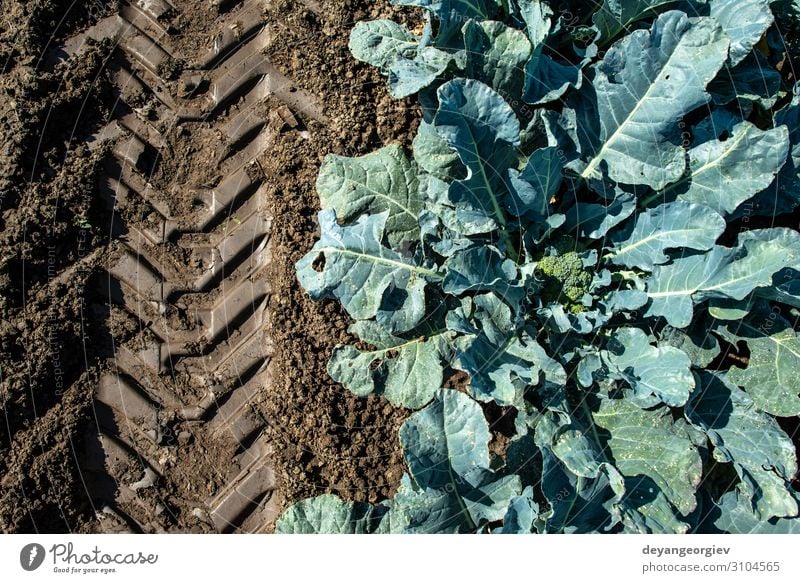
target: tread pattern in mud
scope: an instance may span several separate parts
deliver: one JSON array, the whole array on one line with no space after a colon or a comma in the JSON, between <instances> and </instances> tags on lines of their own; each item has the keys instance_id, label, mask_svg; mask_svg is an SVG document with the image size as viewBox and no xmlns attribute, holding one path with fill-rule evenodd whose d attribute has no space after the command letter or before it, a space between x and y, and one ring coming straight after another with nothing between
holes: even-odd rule
<instances>
[{"instance_id":1,"label":"tread pattern in mud","mask_svg":"<svg viewBox=\"0 0 800 583\"><path fill-rule=\"evenodd\" d=\"M180 7L162 0L140 0L122 4L120 11L64 44L55 59L78 53L92 42L113 42L116 47L109 62L119 95L114 118L96 137L92 145L113 144L101 189L114 211L113 246L105 276L98 282L107 297L111 349L108 368L100 377L95 396L97 436L87 436L92 453L84 466L87 484L96 503L101 531L174 531L180 510L162 484L190 483L183 491L198 523L218 532L269 530L281 503L271 458L272 447L261 434L266 422L249 405L271 382L270 358L273 351L267 334L271 219L266 212L264 191L267 180L257 160L281 131L305 132L303 119L325 120L318 105L267 61L264 52L282 24L268 21L263 1L217 1L214 30L202 31L206 44L192 51ZM180 460L183 444L195 454Z\"/></svg>"}]
</instances>

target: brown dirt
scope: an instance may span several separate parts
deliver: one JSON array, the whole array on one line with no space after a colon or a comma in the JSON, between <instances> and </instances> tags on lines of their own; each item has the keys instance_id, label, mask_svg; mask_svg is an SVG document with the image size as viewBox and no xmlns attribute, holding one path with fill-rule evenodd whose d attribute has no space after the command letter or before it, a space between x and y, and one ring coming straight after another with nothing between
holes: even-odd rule
<instances>
[{"instance_id":1,"label":"brown dirt","mask_svg":"<svg viewBox=\"0 0 800 583\"><path fill-rule=\"evenodd\" d=\"M56 42L113 7L109 3L93 2L91 11L77 5L65 13L60 3L7 1L0 2L0 63L0 126L4 140L0 160L0 344L0 395L4 425L0 437L0 531L62 531L76 528L87 508L70 440L88 426L91 418L91 391L84 363L85 353L97 329L84 313L87 297L84 284L94 264L93 250L103 243L102 214L93 195L100 155L90 155L81 141L107 117L108 80L100 71L109 47L95 46L80 59L68 62L54 72L43 71L40 59L49 41Z\"/></svg>"},{"instance_id":2,"label":"brown dirt","mask_svg":"<svg viewBox=\"0 0 800 583\"><path fill-rule=\"evenodd\" d=\"M96 435L94 391L116 347L141 340L141 322L96 293L109 257L118 252L110 215L100 198L98 183L106 168L110 146L89 150L85 144L114 114L116 96L106 64L113 47L103 42L52 70L45 68L43 57L66 39L117 10L116 2L95 0L74 3L66 13L58 1L0 0L0 125L5 140L0 156L0 395L4 423L0 435L0 532L87 532L96 529L95 501L85 485L86 435ZM352 60L346 46L352 22L379 17L414 18L412 13L367 0L327 0L318 15L290 1L273 1L270 12L285 31L271 46L267 57L279 70L321 100L330 123L321 124L297 115L315 139L305 139L297 132L286 132L258 161L270 185L270 209L274 215L271 330L277 349L276 384L257 398L257 406L279 454L278 466L285 503L331 490L350 500L375 501L392 494L404 469L396 433L406 415L379 398L357 399L329 379L324 368L335 344L348 341L348 320L335 302L311 302L298 287L293 265L315 242L318 201L313 185L324 154L360 155L392 141L409 147L420 112L409 102L392 101L375 71ZM223 485L222 470L234 455L232 443L203 448L203 431L167 418L167 428L179 441L163 461L166 474L155 502L166 508L168 530L204 530L192 513L197 501ZM164 189L177 181L201 184L212 176L207 165L184 166L183 160L204 160L202 149L182 158L186 147L202 148L215 138L201 123L185 132L167 132L167 144L150 173L153 184ZM208 43L207 32L217 17L209 2L184 2L173 24L183 54L196 54ZM170 242L161 250L188 279L194 269L185 250ZM149 209L134 203L116 208L123 220L147 227ZM192 213L192 200L169 196L164 201L176 218ZM184 64L178 60L158 73L177 82ZM120 469L131 481L141 479L140 469ZM145 108L149 105L126 93L125 103ZM184 397L196 394L195 386L175 387ZM180 312L165 317L180 320ZM149 517L134 516L142 524Z\"/></svg>"},{"instance_id":3,"label":"brown dirt","mask_svg":"<svg viewBox=\"0 0 800 583\"><path fill-rule=\"evenodd\" d=\"M332 0L323 3L324 20L308 11L289 21L293 33L281 37L269 54L269 59L304 88L320 97L330 123L313 125L314 141L304 140L296 134L285 134L275 150L262 157L261 163L268 174L278 178L271 192L272 211L276 221L274 240L276 252L273 281L277 290L271 312L273 338L279 351L277 370L281 371L274 388L259 405L277 443L281 443L281 472L288 499L293 500L332 491L350 500L375 502L392 494L403 472L402 456L398 446L397 430L407 415L379 398L357 398L330 380L325 369L331 352L336 345L354 340L347 335L348 318L336 301L313 302L300 290L293 266L313 245L318 229L315 219L320 204L314 187L320 163L327 153L352 156L365 154L393 141L410 148L420 112L410 101L398 102L389 97L382 79L370 67L354 62L347 49L348 35L354 21L405 14L381 1L368 8L369 2ZM293 14L283 2L275 9Z\"/></svg>"}]
</instances>

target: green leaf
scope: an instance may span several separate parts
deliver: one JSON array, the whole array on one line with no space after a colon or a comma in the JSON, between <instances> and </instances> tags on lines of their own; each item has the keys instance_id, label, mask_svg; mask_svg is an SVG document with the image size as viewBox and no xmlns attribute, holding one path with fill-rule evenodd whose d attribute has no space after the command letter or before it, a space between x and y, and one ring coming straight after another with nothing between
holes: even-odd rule
<instances>
[{"instance_id":1,"label":"green leaf","mask_svg":"<svg viewBox=\"0 0 800 583\"><path fill-rule=\"evenodd\" d=\"M725 532L735 534L791 534L800 533L800 518L792 518L788 519L776 518L769 520L763 520L754 513L747 495L736 491L725 493L720 502L719 507L720 515L716 518L715 526Z\"/></svg>"},{"instance_id":2,"label":"green leaf","mask_svg":"<svg viewBox=\"0 0 800 583\"><path fill-rule=\"evenodd\" d=\"M419 167L439 179L444 180L450 180L463 178L466 171L461 163L457 152L449 146L445 140L441 138L432 124L423 120L420 124L418 132L413 142L414 158Z\"/></svg>"},{"instance_id":3,"label":"green leaf","mask_svg":"<svg viewBox=\"0 0 800 583\"><path fill-rule=\"evenodd\" d=\"M695 493L700 484L702 472L702 462L696 446L692 442L683 422L673 420L669 409L663 407L653 410L642 410L625 400L602 399L598 408L592 408L591 416L595 426L608 434L604 452L626 479L626 488L631 489L634 485L658 488L672 505L683 515L689 514L697 504Z\"/></svg>"},{"instance_id":4,"label":"green leaf","mask_svg":"<svg viewBox=\"0 0 800 583\"><path fill-rule=\"evenodd\" d=\"M453 333L446 332L409 339L400 338L386 332L374 322L362 321L354 324L350 330L364 341L374 345L376 349L361 351L350 345L338 346L334 351L328 364L328 372L333 380L340 383L357 396L364 396L374 393L382 395L395 405L413 409L421 408L430 401L443 382L444 363L449 361L452 350Z\"/></svg>"},{"instance_id":5,"label":"green leaf","mask_svg":"<svg viewBox=\"0 0 800 583\"><path fill-rule=\"evenodd\" d=\"M539 510L538 504L533 500L533 487L527 486L521 495L512 499L503 521L503 526L495 531L498 534L529 534L538 532L537 521Z\"/></svg>"},{"instance_id":6,"label":"green leaf","mask_svg":"<svg viewBox=\"0 0 800 583\"><path fill-rule=\"evenodd\" d=\"M730 54L730 62L734 66L743 60L753 49L773 22L774 18L770 10L770 0L710 0L710 14L721 26L731 41Z\"/></svg>"},{"instance_id":7,"label":"green leaf","mask_svg":"<svg viewBox=\"0 0 800 583\"><path fill-rule=\"evenodd\" d=\"M438 91L440 107L433 122L438 133L458 154L470 174L465 180L454 182L450 190L450 198L463 208L492 220L502 230L507 224L503 202L508 193L505 177L510 166L517 159L514 147L519 144L520 124L513 110L500 95L484 84L474 80L456 79L445 84Z\"/></svg>"},{"instance_id":8,"label":"green leaf","mask_svg":"<svg viewBox=\"0 0 800 583\"><path fill-rule=\"evenodd\" d=\"M375 532L379 525L385 509L380 509L364 503L351 503L341 500L338 496L327 494L320 496L300 501L288 509L277 521L275 530L276 534L367 534Z\"/></svg>"},{"instance_id":9,"label":"green leaf","mask_svg":"<svg viewBox=\"0 0 800 583\"><path fill-rule=\"evenodd\" d=\"M518 217L526 217L537 222L545 220L551 215L550 202L561 186L563 179L562 153L555 147L548 147L535 150L527 161L521 173L514 169L509 170L510 196L506 206L512 215Z\"/></svg>"},{"instance_id":10,"label":"green leaf","mask_svg":"<svg viewBox=\"0 0 800 583\"><path fill-rule=\"evenodd\" d=\"M566 213L566 228L575 232L581 238L585 237L593 239L600 239L606 236L612 229L632 215L636 208L636 202L634 196L629 194L623 194L607 204L577 203Z\"/></svg>"},{"instance_id":11,"label":"green leaf","mask_svg":"<svg viewBox=\"0 0 800 583\"><path fill-rule=\"evenodd\" d=\"M745 300L741 301L726 299L712 299L708 301L708 314L714 319L727 321L740 320L746 317L753 306L747 297Z\"/></svg>"},{"instance_id":12,"label":"green leaf","mask_svg":"<svg viewBox=\"0 0 800 583\"><path fill-rule=\"evenodd\" d=\"M585 180L601 180L606 173L610 179L624 184L647 185L657 190L682 177L686 166L684 149L671 136L676 133L678 122L684 115L707 102L709 97L705 89L727 59L729 42L717 24L710 18L689 19L683 12L672 11L660 16L649 31L637 30L611 48L600 63L594 66L595 73L594 84L590 91L596 94L600 128L597 136L592 136L594 145L584 165L575 168Z\"/></svg>"},{"instance_id":13,"label":"green leaf","mask_svg":"<svg viewBox=\"0 0 800 583\"><path fill-rule=\"evenodd\" d=\"M652 347L646 334L638 328L620 328L613 333L609 346L610 350L601 351L602 359L611 372L613 378L625 380L632 388L636 397L644 399L654 395L662 402L673 407L679 407L684 405L695 386L694 378L691 372L691 362L687 354L677 348L670 346Z\"/></svg>"},{"instance_id":14,"label":"green leaf","mask_svg":"<svg viewBox=\"0 0 800 583\"><path fill-rule=\"evenodd\" d=\"M796 86L794 96L790 104L776 114L774 122L778 125L785 125L789 130L791 146L788 162L781 171L776 182L776 189L766 191L763 212L768 216L775 216L786 212L790 212L800 204L800 86Z\"/></svg>"},{"instance_id":15,"label":"green leaf","mask_svg":"<svg viewBox=\"0 0 800 583\"><path fill-rule=\"evenodd\" d=\"M466 59L466 75L485 83L500 93L511 97L521 95L524 77L524 67L531 54L531 43L523 32L496 21L468 21L463 28L465 42L468 49Z\"/></svg>"},{"instance_id":16,"label":"green leaf","mask_svg":"<svg viewBox=\"0 0 800 583\"><path fill-rule=\"evenodd\" d=\"M472 18L480 20L487 19L495 14L502 4L497 0L390 0L391 4L405 6L413 6L425 8L440 18L447 16L450 11L460 16L464 20Z\"/></svg>"},{"instance_id":17,"label":"green leaf","mask_svg":"<svg viewBox=\"0 0 800 583\"><path fill-rule=\"evenodd\" d=\"M479 246L455 252L445 263L446 275L442 286L443 292L454 295L461 295L467 292L494 291L503 296L508 295L511 291L512 283L517 279L518 275L516 264L512 261L503 258L499 251L489 246Z\"/></svg>"},{"instance_id":18,"label":"green leaf","mask_svg":"<svg viewBox=\"0 0 800 583\"><path fill-rule=\"evenodd\" d=\"M436 280L440 277L435 271L409 264L401 255L381 245L389 213L385 212L360 218L353 226L341 226L337 224L335 212L331 209L319 212L319 219L322 235L311 251L295 265L301 285L313 299L336 297L351 317L362 320L374 318L379 312L385 300L392 291L405 290L409 294L405 309L400 307L399 312L412 309L411 303L424 304L424 285L425 279ZM419 317L413 317L407 324L407 330L418 322Z\"/></svg>"},{"instance_id":19,"label":"green leaf","mask_svg":"<svg viewBox=\"0 0 800 583\"><path fill-rule=\"evenodd\" d=\"M768 187L785 163L789 149L789 134L785 126L763 132L749 122L743 121L735 126L727 140L715 140L704 143L689 150L690 175L668 187L666 193L678 192L678 200L705 205L723 214L731 214L742 203Z\"/></svg>"},{"instance_id":20,"label":"green leaf","mask_svg":"<svg viewBox=\"0 0 800 583\"><path fill-rule=\"evenodd\" d=\"M522 333L506 338L504 342L497 344L491 341L483 332L469 341L463 351L459 352L455 366L471 374L469 389L471 394L476 398L483 401L494 401L502 406L520 406L525 388L529 385L538 383L539 376L542 371L549 371L553 377L561 376L561 368L528 333Z\"/></svg>"},{"instance_id":21,"label":"green leaf","mask_svg":"<svg viewBox=\"0 0 800 583\"><path fill-rule=\"evenodd\" d=\"M791 326L780 314L778 310L770 311L766 306L752 312L749 317L738 322L720 323L716 329L726 340L735 344L740 341L746 341L750 351L749 361L746 368L732 367L728 374L728 380L744 388L759 408L774 415L789 417L800 415L800 339Z\"/></svg>"},{"instance_id":22,"label":"green leaf","mask_svg":"<svg viewBox=\"0 0 800 583\"><path fill-rule=\"evenodd\" d=\"M474 310L472 321L480 323L480 327L470 329L461 326L460 331L470 335L465 337L463 347L458 353L453 366L470 374L469 392L477 399L484 401L494 401L503 406L519 405L525 388L531 384L537 384L542 374L545 381L560 385L566 383L566 374L562 366L549 356L527 331L516 331L511 309L492 293L475 297L474 304L467 302L470 310ZM447 321L450 329L460 329L452 318Z\"/></svg>"},{"instance_id":23,"label":"green leaf","mask_svg":"<svg viewBox=\"0 0 800 583\"><path fill-rule=\"evenodd\" d=\"M745 112L750 111L755 103L767 110L773 108L779 98L782 81L781 74L772 66L767 58L759 51L754 51L735 67L725 67L709 85L708 90L712 97L714 103L718 105L732 105Z\"/></svg>"},{"instance_id":24,"label":"green leaf","mask_svg":"<svg viewBox=\"0 0 800 583\"><path fill-rule=\"evenodd\" d=\"M455 477L465 477L480 469L488 470L490 461L488 447L491 436L480 406L464 394L453 390L439 390L434 402L422 411L413 414L403 425L400 431L400 438L412 476L417 484L434 489L443 489L454 485Z\"/></svg>"},{"instance_id":25,"label":"green leaf","mask_svg":"<svg viewBox=\"0 0 800 583\"><path fill-rule=\"evenodd\" d=\"M379 532L383 534L454 534L475 532L476 528L468 512L464 510L458 497L445 490L440 490L421 488L413 484L408 475L404 475L400 487L391 502L389 510L381 524Z\"/></svg>"},{"instance_id":26,"label":"green leaf","mask_svg":"<svg viewBox=\"0 0 800 583\"><path fill-rule=\"evenodd\" d=\"M370 154L357 158L350 158L334 155L327 156L320 170L317 182L317 189L323 209L335 209L338 220L351 221L364 213L375 214L388 212L385 229L390 245L397 248L403 241L415 241L419 239L418 216L422 209L417 170L398 145L390 145Z\"/></svg>"},{"instance_id":27,"label":"green leaf","mask_svg":"<svg viewBox=\"0 0 800 583\"><path fill-rule=\"evenodd\" d=\"M552 9L545 3L540 0L519 0L519 5L521 17L524 22L527 34L532 46L537 52L541 52L542 49L551 32L551 17L554 15Z\"/></svg>"},{"instance_id":28,"label":"green leaf","mask_svg":"<svg viewBox=\"0 0 800 583\"><path fill-rule=\"evenodd\" d=\"M539 420L536 428L537 444L549 448L572 475L594 480L603 478L614 493L612 499L608 493L604 497L610 514L609 525L622 521L626 529L633 532L684 532L688 527L675 514L689 514L696 506L695 494L702 475L702 461L685 422L673 420L670 410L665 407L649 410L641 409L629 401L591 397L580 402L579 413L570 413L563 402L551 401L550 408L553 413Z\"/></svg>"},{"instance_id":29,"label":"green leaf","mask_svg":"<svg viewBox=\"0 0 800 583\"><path fill-rule=\"evenodd\" d=\"M471 19L479 21L488 20L496 16L506 0L391 0L392 4L404 6L416 6L425 8L439 20L435 40L436 46L443 48L463 48L463 40L459 34L464 22Z\"/></svg>"},{"instance_id":30,"label":"green leaf","mask_svg":"<svg viewBox=\"0 0 800 583\"><path fill-rule=\"evenodd\" d=\"M728 383L724 378L708 372L699 373L700 388L693 396L686 409L687 419L706 432L714 448L714 458L720 462L733 464L741 480L740 491L752 501L754 513L763 521L775 517L792 517L798 515L798 506L791 489L790 482L797 470L794 447L791 440L780 427L774 418L758 410L752 399L744 392Z\"/></svg>"},{"instance_id":31,"label":"green leaf","mask_svg":"<svg viewBox=\"0 0 800 583\"><path fill-rule=\"evenodd\" d=\"M521 493L520 479L516 476L499 477L489 469L490 463L488 444L491 438L482 410L478 404L462 393L452 390L442 390L428 407L412 415L400 428L400 439L411 475L416 485L423 490L435 490L448 492L457 502L462 513L477 527L488 522L502 519L512 499Z\"/></svg>"},{"instance_id":32,"label":"green leaf","mask_svg":"<svg viewBox=\"0 0 800 583\"><path fill-rule=\"evenodd\" d=\"M670 324L678 328L689 326L693 313L693 302L700 302L713 297L725 297L741 300L756 288L771 285L774 274L787 267L798 267L800 263L800 234L788 229L774 228L746 232L739 235L738 246L732 249L716 246L706 254L678 257L671 264L655 267L652 276L647 279L647 291L651 304L647 314L651 316L664 316Z\"/></svg>"},{"instance_id":33,"label":"green leaf","mask_svg":"<svg viewBox=\"0 0 800 583\"><path fill-rule=\"evenodd\" d=\"M391 20L376 20L356 23L350 35L349 48L354 57L359 60L385 71L391 63L399 57L414 59L418 47L417 40L405 27Z\"/></svg>"},{"instance_id":34,"label":"green leaf","mask_svg":"<svg viewBox=\"0 0 800 583\"><path fill-rule=\"evenodd\" d=\"M800 309L800 271L788 268L776 273L773 277L773 287L760 288L755 291L754 295L760 298L783 303Z\"/></svg>"},{"instance_id":35,"label":"green leaf","mask_svg":"<svg viewBox=\"0 0 800 583\"><path fill-rule=\"evenodd\" d=\"M593 23L599 30L602 38L605 42L612 40L621 32L630 30L633 24L644 18L655 14L679 3L680 0L604 0L602 5L593 16ZM691 6L701 5L707 2L696 0L688 4Z\"/></svg>"},{"instance_id":36,"label":"green leaf","mask_svg":"<svg viewBox=\"0 0 800 583\"><path fill-rule=\"evenodd\" d=\"M614 264L649 270L655 265L667 262L670 258L664 253L667 249L686 248L700 250L710 249L726 228L725 220L715 211L705 206L677 201L648 210L639 217L630 235L623 240L617 240L607 258Z\"/></svg>"},{"instance_id":37,"label":"green leaf","mask_svg":"<svg viewBox=\"0 0 800 583\"><path fill-rule=\"evenodd\" d=\"M600 471L595 479L575 475L554 455L548 447L542 447L543 466L541 487L551 509L545 515L547 533L581 534L607 531L616 525L621 518L615 507L619 502L623 488L622 479L617 472L612 471L611 480L605 471ZM612 484L612 480L616 480L617 484Z\"/></svg>"},{"instance_id":38,"label":"green leaf","mask_svg":"<svg viewBox=\"0 0 800 583\"><path fill-rule=\"evenodd\" d=\"M456 63L457 56L430 46L419 48L414 59L400 58L396 59L388 66L388 82L390 93L395 99L402 99L419 92L433 84L450 67Z\"/></svg>"},{"instance_id":39,"label":"green leaf","mask_svg":"<svg viewBox=\"0 0 800 583\"><path fill-rule=\"evenodd\" d=\"M697 320L686 333L671 326L664 327L659 344L676 347L688 355L694 367L705 368L720 354L721 350L719 342L715 336L709 332L710 326L706 326L704 320Z\"/></svg>"},{"instance_id":40,"label":"green leaf","mask_svg":"<svg viewBox=\"0 0 800 583\"><path fill-rule=\"evenodd\" d=\"M596 54L596 46L586 50L586 55L579 64L557 60L545 51L550 34L553 12L551 8L539 0L532 0L521 4L521 16L524 21L532 47L531 56L525 66L525 83L523 99L528 103L538 105L561 99L570 88L580 88L583 80L582 69Z\"/></svg>"}]
</instances>

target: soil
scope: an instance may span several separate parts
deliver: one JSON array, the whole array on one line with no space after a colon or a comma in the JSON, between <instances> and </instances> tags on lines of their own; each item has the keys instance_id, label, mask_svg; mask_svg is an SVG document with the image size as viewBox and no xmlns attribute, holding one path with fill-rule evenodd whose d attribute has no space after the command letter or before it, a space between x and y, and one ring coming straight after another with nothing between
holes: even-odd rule
<instances>
[{"instance_id":1,"label":"soil","mask_svg":"<svg viewBox=\"0 0 800 583\"><path fill-rule=\"evenodd\" d=\"M0 27L0 125L5 139L0 158L0 389L4 424L0 437L0 532L92 532L100 529L98 518L105 510L95 488L97 464L92 453L102 415L96 394L104 376L115 372L117 350L146 344L152 335L141 314L114 303L101 290L110 281L105 269L121 256L120 241L156 224L152 206L136 199L119 200L112 214L103 191L104 177L119 171L110 153L121 137L98 146L97 135L110 121L134 110L139 114L157 106L151 95L118 85L111 62L119 60L119 48L108 41L97 41L53 67L50 57L64 43L120 9L116 2L96 0L74 2L68 11L57 1L2 0ZM266 438L272 443L279 486L278 511L296 499L331 491L347 499L374 502L392 494L404 470L396 432L406 415L379 398L357 399L327 377L326 362L336 344L348 341L348 320L335 302L311 302L298 286L292 265L314 244L318 203L313 184L325 154L359 155L393 141L409 147L420 114L414 105L391 100L378 73L354 61L347 50L348 31L356 20L379 17L414 18L413 13L368 0L331 0L317 3L282 1L267 3L267 20L281 30L265 52L271 63L323 106L324 123L295 110L277 137L248 170L265 177L267 210L274 218L268 279L272 290L267 327L277 351L270 366L275 382L262 384L250 406L266 425ZM242 448L232 440L208 436L210 429L162 411L159 439L171 442L157 461L160 470L156 488L143 487L135 504L109 512L134 531L208 531L210 522L198 509L198 500L223 491ZM173 222L188 225L196 214L196 202L178 187L184 183L215 187L221 173L232 171L218 157L216 126L203 120L183 126L157 126L165 139L156 152L146 152L145 175ZM208 33L221 18L211 2L173 1L179 13L167 15L178 55L199 55L208 45ZM189 240L168 240L154 247L174 282L190 282L199 273ZM156 71L166 90L180 93L181 76L193 65L188 58L170 58ZM174 328L188 327L193 299L188 295L168 306L161 317ZM118 483L142 480L141 468L119 460L106 469ZM184 403L204 395L202 388L176 375L171 389ZM129 445L141 453L147 448L131 436ZM233 115L239 106L232 102L220 115ZM208 338L191 349L201 355ZM280 106L265 100L264 110Z\"/></svg>"},{"instance_id":2,"label":"soil","mask_svg":"<svg viewBox=\"0 0 800 583\"><path fill-rule=\"evenodd\" d=\"M5 140L0 158L0 328L0 388L4 425L0 438L0 530L16 532L38 531L55 532L79 528L88 507L81 494L80 475L72 448L72 438L82 432L91 421L91 376L84 360L97 334L96 321L85 318L84 309L88 301L85 284L97 258L92 252L104 243L103 215L93 194L101 152L91 155L82 141L107 118L108 79L101 70L108 47L95 46L80 59L67 62L55 72L44 71L40 60L49 43L59 41L115 7L110 3L94 2L92 11L76 6L65 13L60 3L7 1L0 3L0 37L2 72L0 76L0 127Z\"/></svg>"},{"instance_id":3,"label":"soil","mask_svg":"<svg viewBox=\"0 0 800 583\"><path fill-rule=\"evenodd\" d=\"M363 155L393 141L409 148L421 113L411 101L396 101L387 94L384 81L371 67L354 62L347 49L348 32L356 21L375 18L407 18L410 14L388 7L386 2L338 1L323 2L324 19L308 11L288 20L292 33L281 36L268 55L273 63L323 102L328 123L313 122L313 142L289 133L260 161L268 174L279 178L271 190L271 206L276 221L273 281L281 291L273 297L271 334L278 350L278 381L259 406L269 423L273 440L282 444L281 471L288 497L293 500L332 491L349 500L374 502L392 495L404 470L396 432L407 415L378 397L356 398L330 380L325 369L331 352L337 344L356 341L347 334L348 318L336 301L312 302L298 285L293 265L312 247L319 232L315 217L320 205L314 186L320 163L326 154Z\"/></svg>"}]
</instances>

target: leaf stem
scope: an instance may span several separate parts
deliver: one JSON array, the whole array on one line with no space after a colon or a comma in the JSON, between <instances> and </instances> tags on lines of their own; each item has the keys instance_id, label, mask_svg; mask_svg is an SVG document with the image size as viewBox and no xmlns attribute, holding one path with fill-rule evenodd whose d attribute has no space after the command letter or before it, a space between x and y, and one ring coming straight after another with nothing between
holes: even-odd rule
<instances>
[{"instance_id":1,"label":"leaf stem","mask_svg":"<svg viewBox=\"0 0 800 583\"><path fill-rule=\"evenodd\" d=\"M602 443L601 442L594 423L592 414L591 410L588 405L585 398L581 398L580 405L582 411L587 418L587 422L589 426L591 432L598 446Z\"/></svg>"},{"instance_id":2,"label":"leaf stem","mask_svg":"<svg viewBox=\"0 0 800 583\"><path fill-rule=\"evenodd\" d=\"M641 208L645 208L651 203L665 195L663 194L669 190L669 188L666 188L655 192L650 195L642 200L639 204L640 204Z\"/></svg>"}]
</instances>

